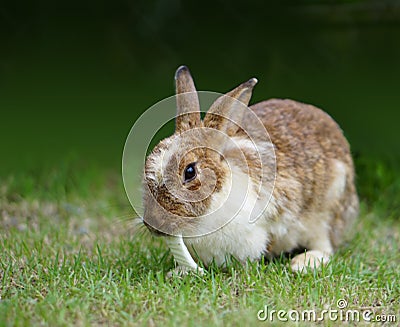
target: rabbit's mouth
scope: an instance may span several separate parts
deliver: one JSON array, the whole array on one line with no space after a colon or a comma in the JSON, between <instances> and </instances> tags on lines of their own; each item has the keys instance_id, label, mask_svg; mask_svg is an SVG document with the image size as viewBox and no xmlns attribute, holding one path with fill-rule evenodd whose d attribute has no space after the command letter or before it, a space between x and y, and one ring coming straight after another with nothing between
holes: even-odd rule
<instances>
[{"instance_id":1,"label":"rabbit's mouth","mask_svg":"<svg viewBox=\"0 0 400 327\"><path fill-rule=\"evenodd\" d=\"M149 224L144 220L143 221L144 224L151 233L153 236L160 237L168 236L168 234L163 232L160 230L155 228Z\"/></svg>"}]
</instances>

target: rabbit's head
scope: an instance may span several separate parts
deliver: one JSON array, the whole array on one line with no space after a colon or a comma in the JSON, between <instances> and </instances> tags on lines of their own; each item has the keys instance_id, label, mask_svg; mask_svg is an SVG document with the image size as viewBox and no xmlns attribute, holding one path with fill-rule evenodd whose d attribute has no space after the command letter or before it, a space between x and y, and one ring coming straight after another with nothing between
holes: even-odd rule
<instances>
[{"instance_id":1,"label":"rabbit's head","mask_svg":"<svg viewBox=\"0 0 400 327\"><path fill-rule=\"evenodd\" d=\"M232 183L231 164L224 153L228 150L235 153L235 148L231 143L231 136L237 134L240 129L240 121L245 110L241 107L247 108L254 85L258 82L254 78L242 84L225 95L218 98L211 106L203 120L201 119L199 99L193 80L187 67L183 66L177 70L175 77L177 110L175 132L172 136L161 141L147 158L145 166L144 188L144 214L143 221L154 234L175 234L196 228L197 218L207 213L216 195L220 193L226 183ZM232 160L241 161L247 161L240 153L231 155Z\"/></svg>"}]
</instances>

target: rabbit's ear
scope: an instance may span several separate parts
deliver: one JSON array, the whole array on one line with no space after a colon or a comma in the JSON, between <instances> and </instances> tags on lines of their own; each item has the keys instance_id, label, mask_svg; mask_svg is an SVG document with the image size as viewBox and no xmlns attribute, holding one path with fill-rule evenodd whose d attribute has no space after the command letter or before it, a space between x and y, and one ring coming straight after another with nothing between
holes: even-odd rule
<instances>
[{"instance_id":1,"label":"rabbit's ear","mask_svg":"<svg viewBox=\"0 0 400 327\"><path fill-rule=\"evenodd\" d=\"M252 94L252 90L256 83L258 82L256 78L252 78L226 94L220 97L212 104L205 117L203 122L205 127L214 128L219 130L232 136L239 128L244 111L243 106L247 106L250 100Z\"/></svg>"},{"instance_id":2,"label":"rabbit's ear","mask_svg":"<svg viewBox=\"0 0 400 327\"><path fill-rule=\"evenodd\" d=\"M189 70L186 66L182 66L177 69L175 76L176 88L177 116L176 117L176 132L182 132L192 128L199 127L201 126L201 121L199 100L195 86Z\"/></svg>"}]
</instances>

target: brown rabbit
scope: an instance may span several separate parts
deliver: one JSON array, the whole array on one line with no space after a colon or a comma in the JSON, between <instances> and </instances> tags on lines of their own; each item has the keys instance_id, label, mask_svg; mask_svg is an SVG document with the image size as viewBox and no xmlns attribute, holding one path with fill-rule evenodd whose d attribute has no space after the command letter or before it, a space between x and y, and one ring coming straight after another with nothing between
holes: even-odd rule
<instances>
[{"instance_id":1,"label":"brown rabbit","mask_svg":"<svg viewBox=\"0 0 400 327\"><path fill-rule=\"evenodd\" d=\"M223 266L231 255L242 262L259 259L263 256L274 256L300 248L308 250L292 258L291 269L300 271L327 263L334 250L339 246L346 231L358 214L358 199L354 183L354 168L349 146L339 127L329 115L316 107L291 100L272 99L258 103L247 108L256 79L251 79L215 101L202 121L198 96L188 68L182 65L176 72L177 113L175 134L160 142L146 160L144 182L144 222L152 232L161 235L181 235L192 256L207 265L213 262Z\"/></svg>"}]
</instances>

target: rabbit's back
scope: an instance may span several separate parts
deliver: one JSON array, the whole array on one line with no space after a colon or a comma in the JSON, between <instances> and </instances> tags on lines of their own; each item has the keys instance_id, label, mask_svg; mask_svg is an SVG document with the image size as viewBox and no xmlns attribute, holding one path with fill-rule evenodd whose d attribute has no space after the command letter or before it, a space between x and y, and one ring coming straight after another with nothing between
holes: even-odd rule
<instances>
[{"instance_id":1,"label":"rabbit's back","mask_svg":"<svg viewBox=\"0 0 400 327\"><path fill-rule=\"evenodd\" d=\"M324 213L323 218L331 227L330 237L334 247L340 243L344 230L358 214L358 199L354 184L354 168L349 145L337 123L325 112L313 106L290 100L271 99L256 104L250 107L262 121L268 132L275 149L276 163L276 179L274 193L274 197L279 199L279 209L283 211L287 209L304 223L311 225L322 219L320 213Z\"/></svg>"},{"instance_id":2,"label":"rabbit's back","mask_svg":"<svg viewBox=\"0 0 400 327\"><path fill-rule=\"evenodd\" d=\"M318 155L322 155L326 158L334 158L342 160L347 164L352 165L352 161L350 153L349 145L337 123L325 112L313 106L292 100L271 99L256 104L250 107L262 121L268 132L279 153L285 153L285 157L292 158L298 160L310 160L311 162L318 159Z\"/></svg>"}]
</instances>

